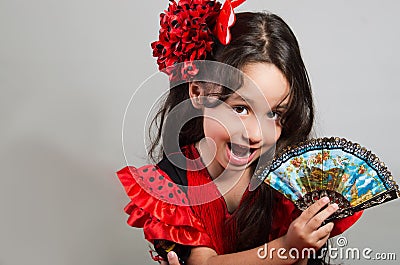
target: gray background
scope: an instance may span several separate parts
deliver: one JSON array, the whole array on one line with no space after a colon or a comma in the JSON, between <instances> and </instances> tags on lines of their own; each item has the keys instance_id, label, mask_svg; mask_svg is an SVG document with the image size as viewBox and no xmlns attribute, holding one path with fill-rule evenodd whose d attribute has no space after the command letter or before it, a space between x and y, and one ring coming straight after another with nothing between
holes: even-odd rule
<instances>
[{"instance_id":1,"label":"gray background","mask_svg":"<svg viewBox=\"0 0 400 265\"><path fill-rule=\"evenodd\" d=\"M0 265L95 265L152 264L140 230L128 227L123 209L128 200L114 173L125 165L121 140L122 122L125 109L132 94L146 78L158 70L148 44L157 38L159 12L167 7L167 1L130 1L84 0L54 1L0 0L0 118L1 122L0 139L1 182L0 187ZM327 1L282 1L248 0L239 10L269 10L282 16L293 29L299 40L313 86L318 117L315 133L319 136L344 136L373 150L388 166L399 183L400 167L397 157L400 148L399 133L398 99L400 95L398 83L400 65L399 6L398 1L347 1L343 0ZM361 221L345 233L350 247L370 247L376 252L396 252L398 261L377 262L373 264L398 264L400 258L398 225L400 221L399 200L366 211ZM135 108L137 115L144 116L146 107L152 104L155 96L148 89ZM143 120L131 121L129 126L137 131L131 137L142 144ZM372 264L373 262L348 260L344 264ZM138 166L145 162L137 157L132 163ZM134 146L128 146L127 151L135 153Z\"/></svg>"}]
</instances>

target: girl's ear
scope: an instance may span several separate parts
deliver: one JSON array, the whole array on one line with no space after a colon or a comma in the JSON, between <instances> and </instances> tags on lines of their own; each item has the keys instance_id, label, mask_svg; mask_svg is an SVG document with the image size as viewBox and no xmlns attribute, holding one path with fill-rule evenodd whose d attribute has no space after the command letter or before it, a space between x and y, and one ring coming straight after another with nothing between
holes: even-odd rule
<instances>
[{"instance_id":1,"label":"girl's ear","mask_svg":"<svg viewBox=\"0 0 400 265\"><path fill-rule=\"evenodd\" d=\"M203 102L205 94L205 92L204 88L201 83L196 82L193 82L189 83L189 94L191 102L194 108L198 109L202 109L203 107Z\"/></svg>"}]
</instances>

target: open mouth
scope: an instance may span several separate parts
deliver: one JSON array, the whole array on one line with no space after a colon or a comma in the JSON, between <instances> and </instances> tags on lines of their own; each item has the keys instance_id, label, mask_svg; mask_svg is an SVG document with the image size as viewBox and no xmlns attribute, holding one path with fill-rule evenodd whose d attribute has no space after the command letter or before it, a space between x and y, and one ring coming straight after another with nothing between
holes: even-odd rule
<instances>
[{"instance_id":1,"label":"open mouth","mask_svg":"<svg viewBox=\"0 0 400 265\"><path fill-rule=\"evenodd\" d=\"M240 157L246 157L250 156L251 153L255 151L255 149L251 148L250 148L246 146L241 145L232 143L228 143L228 145L231 151L235 156Z\"/></svg>"},{"instance_id":2,"label":"open mouth","mask_svg":"<svg viewBox=\"0 0 400 265\"><path fill-rule=\"evenodd\" d=\"M255 154L257 149L242 145L236 144L230 142L227 145L228 156L231 163L237 165L243 165L248 163L251 161Z\"/></svg>"}]
</instances>

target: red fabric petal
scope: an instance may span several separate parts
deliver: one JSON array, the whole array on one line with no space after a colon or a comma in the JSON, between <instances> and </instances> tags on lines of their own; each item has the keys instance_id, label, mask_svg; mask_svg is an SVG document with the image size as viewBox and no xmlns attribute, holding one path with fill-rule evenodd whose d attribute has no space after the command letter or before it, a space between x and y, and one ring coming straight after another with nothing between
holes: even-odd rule
<instances>
[{"instance_id":1,"label":"red fabric petal","mask_svg":"<svg viewBox=\"0 0 400 265\"><path fill-rule=\"evenodd\" d=\"M202 53L198 53L199 58L192 56L194 50L205 49L205 52L210 52L213 41L213 37L208 25L213 25L220 10L221 4L213 0L189 1L190 0L181 1L177 2L172 0L167 10L160 15L160 27L158 43L162 43L166 50L158 49L152 43L153 52L153 56L158 58L157 62L160 70L175 63L179 63L201 59L205 59L206 55ZM189 74L180 75L181 71L163 71L170 75L170 80L177 81L181 79L190 79L194 76ZM185 47L184 43L190 43L190 47ZM179 46L173 44L179 42Z\"/></svg>"}]
</instances>

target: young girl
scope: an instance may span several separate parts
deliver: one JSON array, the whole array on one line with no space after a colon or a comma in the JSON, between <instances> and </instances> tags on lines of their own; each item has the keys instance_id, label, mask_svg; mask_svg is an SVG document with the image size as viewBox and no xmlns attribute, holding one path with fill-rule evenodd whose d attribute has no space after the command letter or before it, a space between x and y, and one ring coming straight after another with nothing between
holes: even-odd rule
<instances>
[{"instance_id":1,"label":"young girl","mask_svg":"<svg viewBox=\"0 0 400 265\"><path fill-rule=\"evenodd\" d=\"M170 75L171 89L155 120L160 127L149 152L151 158L163 158L155 165L148 165L137 169L131 166L124 168L117 173L131 201L124 210L130 215L128 222L131 226L143 228L146 239L155 245L156 249L167 249L170 264L186 263L191 264L278 264L310 263L314 261L286 255L292 249L302 250L306 248L320 249L326 242L328 238L341 233L348 228L359 218L361 213L341 220L325 224L324 220L337 210L337 204L329 204L329 198L322 198L302 213L287 199L264 184L250 192L248 186L256 167L266 160L274 149L278 152L285 146L295 144L308 138L313 124L313 104L310 84L297 41L292 31L282 19L274 14L260 13L236 13L236 23L231 27L223 21L232 21L233 13L229 15L236 3L227 1L223 9L216 1L183 0L178 3L172 2L166 13L161 15L160 39L152 44L160 69ZM285 259L273 252L264 259L259 257L259 249L268 243L268 249L285 249ZM194 61L204 59L215 62L210 64ZM180 145L178 149L169 146L175 141ZM172 252L173 248L179 251L179 258ZM239 75L229 67L240 70ZM229 16L223 17L225 11Z\"/></svg>"}]
</instances>

